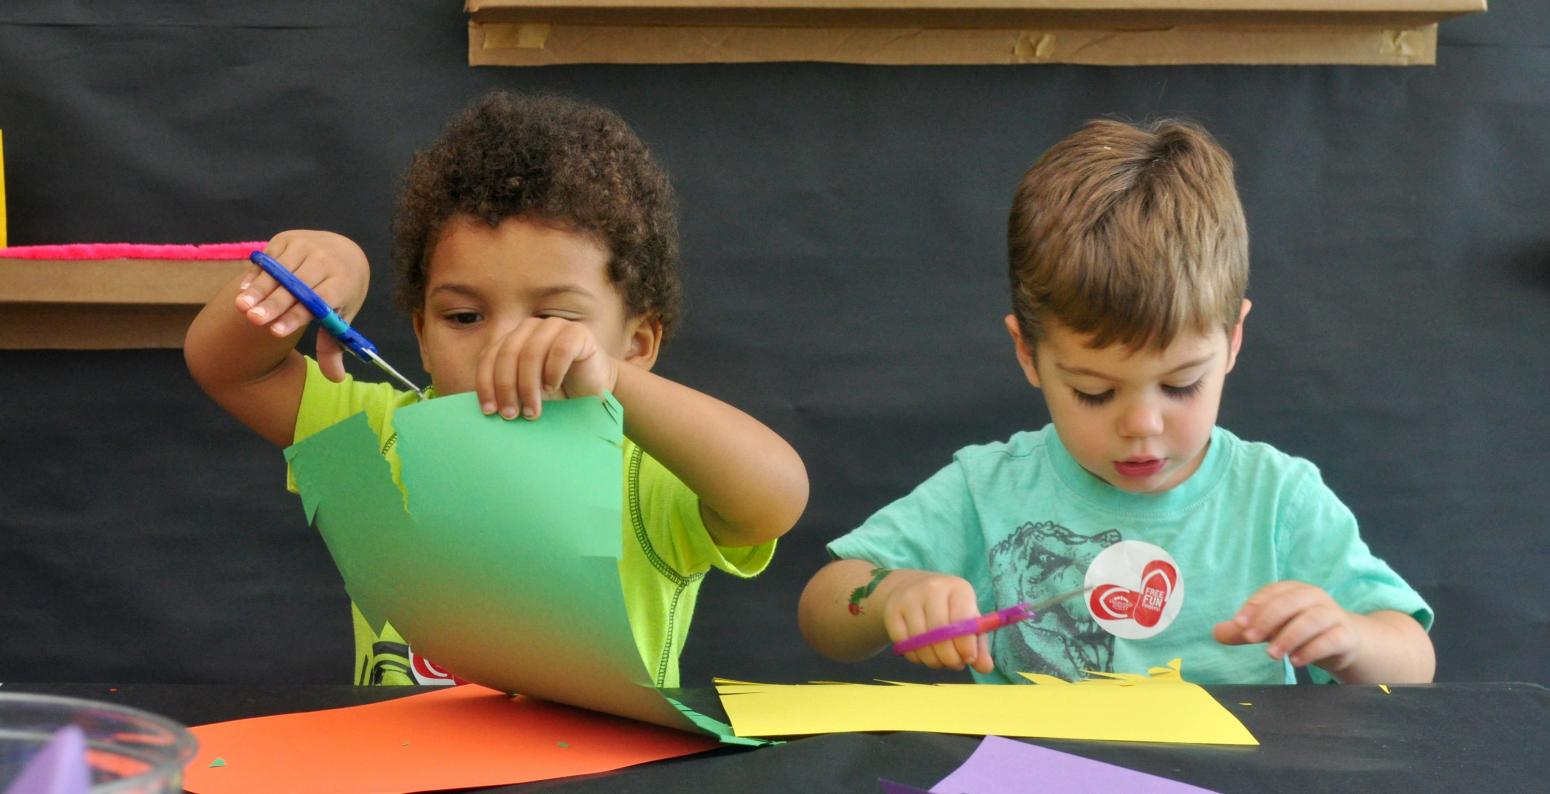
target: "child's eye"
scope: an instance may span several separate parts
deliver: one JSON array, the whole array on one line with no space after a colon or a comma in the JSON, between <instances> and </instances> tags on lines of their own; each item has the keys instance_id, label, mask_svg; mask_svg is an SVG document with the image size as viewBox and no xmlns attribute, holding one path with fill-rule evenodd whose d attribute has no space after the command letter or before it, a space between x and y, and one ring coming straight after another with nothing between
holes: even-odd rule
<instances>
[{"instance_id":1,"label":"child's eye","mask_svg":"<svg viewBox=\"0 0 1550 794\"><path fill-rule=\"evenodd\" d=\"M456 312L443 315L445 319L454 324L461 325L470 325L478 322L483 319L479 312Z\"/></svg>"},{"instance_id":2,"label":"child's eye","mask_svg":"<svg viewBox=\"0 0 1550 794\"><path fill-rule=\"evenodd\" d=\"M1167 396L1179 400L1184 400L1194 396L1203 388L1204 377L1186 386L1177 386L1163 385L1162 389Z\"/></svg>"},{"instance_id":3,"label":"child's eye","mask_svg":"<svg viewBox=\"0 0 1550 794\"><path fill-rule=\"evenodd\" d=\"M1072 392L1078 401L1085 405L1092 406L1099 406L1107 402L1112 398L1114 391L1111 389L1098 394L1092 394L1073 389Z\"/></svg>"}]
</instances>

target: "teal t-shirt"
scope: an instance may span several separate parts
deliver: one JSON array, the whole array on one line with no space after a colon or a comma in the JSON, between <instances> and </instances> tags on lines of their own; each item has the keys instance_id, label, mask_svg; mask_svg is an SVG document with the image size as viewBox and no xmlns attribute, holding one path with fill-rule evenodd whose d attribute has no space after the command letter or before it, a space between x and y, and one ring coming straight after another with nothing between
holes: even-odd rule
<instances>
[{"instance_id":1,"label":"teal t-shirt","mask_svg":"<svg viewBox=\"0 0 1550 794\"><path fill-rule=\"evenodd\" d=\"M1212 626L1231 617L1245 600L1264 585L1283 580L1300 580L1324 588L1345 609L1359 613L1392 610L1412 615L1429 631L1434 615L1423 599L1361 541L1355 518L1323 482L1315 465L1261 443L1244 442L1225 429L1215 428L1200 468L1181 484L1161 494L1133 494L1116 489L1082 468L1062 445L1053 426L1014 435L1006 442L966 447L955 454L952 463L827 547L835 558L864 560L881 567L923 569L961 576L974 586L982 613L1088 586L1091 591L989 635L995 671L974 678L987 684L1022 681L1017 672L1042 673L1076 681L1091 671L1140 673L1182 658L1184 678L1197 683L1295 683L1291 663L1270 659L1263 644L1227 646L1213 640ZM1309 667L1315 682L1332 680L1321 668Z\"/></svg>"}]
</instances>

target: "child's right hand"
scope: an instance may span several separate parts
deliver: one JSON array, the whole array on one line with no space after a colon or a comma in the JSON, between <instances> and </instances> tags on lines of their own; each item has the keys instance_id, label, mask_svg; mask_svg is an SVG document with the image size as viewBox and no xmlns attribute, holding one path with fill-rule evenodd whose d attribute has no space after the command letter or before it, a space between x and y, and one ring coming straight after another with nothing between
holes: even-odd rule
<instances>
[{"instance_id":1,"label":"child's right hand","mask_svg":"<svg viewBox=\"0 0 1550 794\"><path fill-rule=\"evenodd\" d=\"M331 232L308 230L294 230L277 233L264 250L322 297L346 322L350 322L363 304L369 286L370 270L365 254L359 246L347 238ZM306 327L313 320L313 315L271 277L256 266L252 266L241 283L235 300L237 309L255 326L265 327L277 337L285 337ZM331 334L319 333L317 337L317 360L324 375L337 382L344 380L343 350Z\"/></svg>"},{"instance_id":2,"label":"child's right hand","mask_svg":"<svg viewBox=\"0 0 1550 794\"><path fill-rule=\"evenodd\" d=\"M947 624L980 616L976 594L971 584L959 577L920 570L898 570L890 574L883 611L883 620L892 644ZM993 663L988 647L988 634L960 636L903 654L907 660L935 669L948 668L961 671L966 665L983 674L993 671Z\"/></svg>"}]
</instances>

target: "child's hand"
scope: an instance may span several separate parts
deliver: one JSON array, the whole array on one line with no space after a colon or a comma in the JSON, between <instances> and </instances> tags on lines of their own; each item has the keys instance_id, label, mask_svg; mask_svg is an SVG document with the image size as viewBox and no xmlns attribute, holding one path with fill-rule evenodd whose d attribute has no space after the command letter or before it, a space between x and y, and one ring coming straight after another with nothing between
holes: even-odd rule
<instances>
[{"instance_id":1,"label":"child's hand","mask_svg":"<svg viewBox=\"0 0 1550 794\"><path fill-rule=\"evenodd\" d=\"M369 284L370 272L365 253L354 242L340 235L323 231L297 230L282 232L271 239L265 250L317 293L348 323L362 307ZM270 276L254 265L241 282L235 305L254 326L267 327L276 337L285 337L304 328L313 318L312 314ZM344 380L343 350L332 335L320 332L317 336L317 359L322 373L335 382Z\"/></svg>"},{"instance_id":2,"label":"child's hand","mask_svg":"<svg viewBox=\"0 0 1550 794\"><path fill-rule=\"evenodd\" d=\"M1265 586L1247 599L1232 619L1217 624L1212 631L1216 641L1230 645L1266 642L1269 656L1278 660L1287 655L1296 666L1315 664L1334 674L1344 670L1356 661L1362 650L1362 634L1355 624L1357 616L1341 608L1327 592L1315 586L1297 581L1282 581Z\"/></svg>"},{"instance_id":3,"label":"child's hand","mask_svg":"<svg viewBox=\"0 0 1550 794\"><path fill-rule=\"evenodd\" d=\"M533 318L525 320L510 332L492 341L480 354L476 374L476 392L483 412L488 415L498 411L508 420L520 415L532 420L540 417L543 397L566 398L598 394L615 389L620 364L601 348L590 328L582 323L557 317Z\"/></svg>"},{"instance_id":4,"label":"child's hand","mask_svg":"<svg viewBox=\"0 0 1550 794\"><path fill-rule=\"evenodd\" d=\"M892 644L947 624L980 616L973 586L960 577L915 570L893 572L889 578L900 577L903 581L891 581L883 609L883 620ZM993 664L988 648L988 635L980 634L963 636L904 653L905 659L934 669L949 668L961 671L967 664L982 673L992 672Z\"/></svg>"}]
</instances>

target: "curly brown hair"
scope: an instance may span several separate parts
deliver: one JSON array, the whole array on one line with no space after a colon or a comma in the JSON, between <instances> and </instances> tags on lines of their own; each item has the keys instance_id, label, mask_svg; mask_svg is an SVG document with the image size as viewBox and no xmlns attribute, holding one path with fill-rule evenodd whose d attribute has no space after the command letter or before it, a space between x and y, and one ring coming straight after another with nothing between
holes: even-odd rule
<instances>
[{"instance_id":1,"label":"curly brown hair","mask_svg":"<svg viewBox=\"0 0 1550 794\"><path fill-rule=\"evenodd\" d=\"M393 258L398 275L397 304L411 314L423 311L429 254L449 221L458 216L477 218L493 228L510 217L525 216L593 235L610 251L609 277L617 285L632 316L654 315L661 321L665 338L680 320L681 285L675 270L678 254L676 200L666 173L622 117L600 107L556 96L524 96L496 90L452 119L432 146L416 152L404 178L393 226Z\"/></svg>"}]
</instances>

